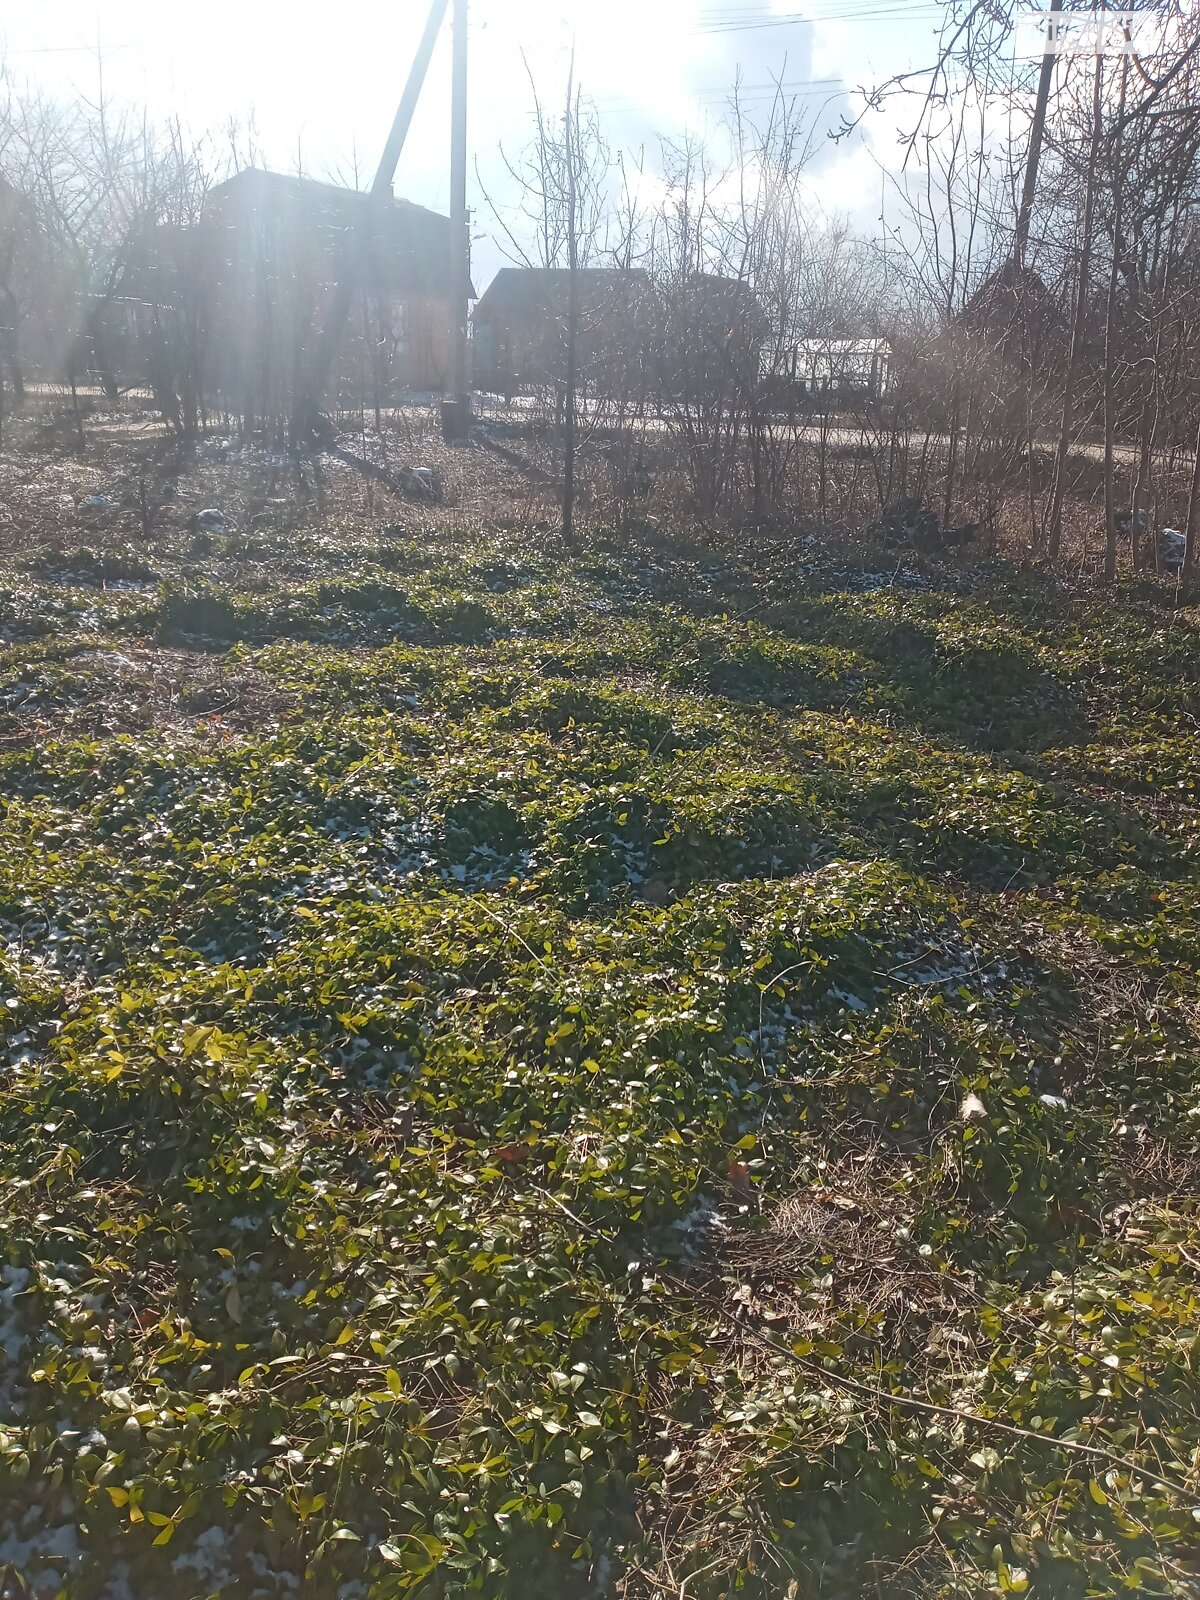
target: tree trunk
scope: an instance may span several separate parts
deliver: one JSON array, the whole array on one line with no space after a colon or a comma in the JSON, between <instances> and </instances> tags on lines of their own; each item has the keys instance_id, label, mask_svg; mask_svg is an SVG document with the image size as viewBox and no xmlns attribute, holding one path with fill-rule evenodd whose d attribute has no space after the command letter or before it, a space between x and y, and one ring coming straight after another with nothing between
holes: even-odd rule
<instances>
[{"instance_id":1,"label":"tree trunk","mask_svg":"<svg viewBox=\"0 0 1200 1600\"><path fill-rule=\"evenodd\" d=\"M1117 569L1117 537L1114 471L1115 412L1114 338L1119 271L1122 250L1123 194L1123 174L1121 168L1122 138L1118 131L1113 150L1113 246L1107 297L1104 360L1104 474L1106 531L1104 579L1107 584L1115 581ZM1129 58L1123 56L1118 111L1118 130L1120 129L1125 107Z\"/></svg>"},{"instance_id":2,"label":"tree trunk","mask_svg":"<svg viewBox=\"0 0 1200 1600\"><path fill-rule=\"evenodd\" d=\"M91 339L93 359L105 398L111 406L116 404L120 394L119 383L109 349L109 343L103 319L106 306L94 311L88 319L88 331Z\"/></svg>"},{"instance_id":3,"label":"tree trunk","mask_svg":"<svg viewBox=\"0 0 1200 1600\"><path fill-rule=\"evenodd\" d=\"M1084 339L1097 171L1102 123L1102 80L1103 56L1096 55L1093 100L1093 121L1087 168L1085 203L1077 295L1063 399L1062 417L1046 542L1046 552L1052 563L1058 560L1061 548L1061 522L1069 452L1073 434L1075 394Z\"/></svg>"},{"instance_id":4,"label":"tree trunk","mask_svg":"<svg viewBox=\"0 0 1200 1600\"><path fill-rule=\"evenodd\" d=\"M946 477L943 504L942 527L948 527L951 522L957 467L960 432L960 399L957 382L952 387Z\"/></svg>"},{"instance_id":5,"label":"tree trunk","mask_svg":"<svg viewBox=\"0 0 1200 1600\"><path fill-rule=\"evenodd\" d=\"M77 367L78 357L78 343L73 341L71 348L68 376L72 407L72 412L75 428L77 448L82 451L86 446L86 441L78 393Z\"/></svg>"},{"instance_id":6,"label":"tree trunk","mask_svg":"<svg viewBox=\"0 0 1200 1600\"><path fill-rule=\"evenodd\" d=\"M566 372L564 418L564 467L562 513L562 527L564 540L570 549L574 546L576 422L579 303L579 257L577 176L576 172L575 109L573 101L573 83L569 80L565 123L567 199L568 203L567 236L569 287L566 338Z\"/></svg>"},{"instance_id":7,"label":"tree trunk","mask_svg":"<svg viewBox=\"0 0 1200 1600\"><path fill-rule=\"evenodd\" d=\"M1151 491L1150 481L1152 446L1155 423L1153 407L1153 373L1147 379L1148 385L1142 407L1139 425L1138 467L1132 497L1132 559L1135 571L1141 568L1143 546L1138 544L1142 533L1153 535L1153 518L1150 513ZM1157 556L1153 562L1157 567Z\"/></svg>"},{"instance_id":8,"label":"tree trunk","mask_svg":"<svg viewBox=\"0 0 1200 1600\"><path fill-rule=\"evenodd\" d=\"M1200 530L1200 425L1198 425L1186 525L1184 559L1180 577L1181 585L1184 591L1190 593L1195 573L1197 535Z\"/></svg>"}]
</instances>

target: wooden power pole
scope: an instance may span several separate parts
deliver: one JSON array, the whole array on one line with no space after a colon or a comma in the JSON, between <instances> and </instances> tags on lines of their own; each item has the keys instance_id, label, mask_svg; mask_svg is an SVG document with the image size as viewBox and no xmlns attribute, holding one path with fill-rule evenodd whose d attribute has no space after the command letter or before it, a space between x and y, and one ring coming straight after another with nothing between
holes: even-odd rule
<instances>
[{"instance_id":1,"label":"wooden power pole","mask_svg":"<svg viewBox=\"0 0 1200 1600\"><path fill-rule=\"evenodd\" d=\"M384 207L391 198L391 186L427 73L436 42L450 0L431 0L427 18L381 159L357 226L346 239L331 303L319 343L313 378L311 399L319 406L323 403L349 313L355 285L354 278L369 231L372 210ZM464 117L463 121L462 186L465 212L465 25L459 30L457 8L455 15L455 51L462 33ZM469 291L469 280L463 292L464 305ZM456 7L461 3L465 14L465 0L455 0Z\"/></svg>"},{"instance_id":2,"label":"wooden power pole","mask_svg":"<svg viewBox=\"0 0 1200 1600\"><path fill-rule=\"evenodd\" d=\"M447 7L447 0L432 0L425 27L370 192L375 199L391 199L391 185L421 91L436 41Z\"/></svg>"},{"instance_id":3,"label":"wooden power pole","mask_svg":"<svg viewBox=\"0 0 1200 1600\"><path fill-rule=\"evenodd\" d=\"M468 0L453 0L453 66L452 70L450 252L448 283L450 292L449 347L447 354L447 388L442 407L443 435L449 442L467 437L470 423L470 404L467 368L467 334L470 286L470 240L466 201L467 157L468 17Z\"/></svg>"},{"instance_id":4,"label":"wooden power pole","mask_svg":"<svg viewBox=\"0 0 1200 1600\"><path fill-rule=\"evenodd\" d=\"M1042 61L1027 154L1022 193L1016 225L1014 244L1014 261L1018 272L1024 267L1030 224L1036 189L1048 102L1056 55L1055 42L1048 36ZM1052 18L1062 11L1063 0L1051 0L1049 16Z\"/></svg>"}]
</instances>

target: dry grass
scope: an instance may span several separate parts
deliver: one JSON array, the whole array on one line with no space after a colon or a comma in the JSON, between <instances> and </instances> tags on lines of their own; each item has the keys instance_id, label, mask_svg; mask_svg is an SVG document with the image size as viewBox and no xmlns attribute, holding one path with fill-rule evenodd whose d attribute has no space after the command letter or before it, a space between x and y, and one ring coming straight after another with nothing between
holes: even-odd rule
<instances>
[{"instance_id":1,"label":"dry grass","mask_svg":"<svg viewBox=\"0 0 1200 1600\"><path fill-rule=\"evenodd\" d=\"M300 535L335 520L340 528L411 520L419 508L422 523L453 536L482 522L552 532L557 527L561 461L547 418L529 405L487 409L470 447L445 444L435 403L388 408L378 430L371 412L341 412L338 451L303 461L215 428L193 445L174 440L134 394L118 409L86 413L82 449L72 427L47 425L47 405L9 422L0 459L0 552L26 552L43 545L109 547L129 540L150 548L185 537L198 510L217 506L248 546L261 531ZM669 527L671 543L734 544L793 561L819 550L843 559L879 559L872 528L879 511L877 481L852 425L835 427L822 451L815 425L800 434L784 488L788 505L706 515L691 501L680 443L665 427L647 425L622 445L600 427L586 432L578 469L580 519L612 535L654 544ZM1064 513L1062 571L1073 581L1090 585L1102 575L1104 544L1102 484L1089 446L1072 459L1072 486ZM951 558L962 566L995 556L1020 563L1034 555L1032 530L1045 488L1039 483L1032 502L1027 484L996 496L992 535ZM1159 471L1160 521L1179 524L1189 476L1178 462ZM414 504L402 482L404 468L431 467L444 489L439 505ZM977 520L986 510L967 485L953 514L963 520ZM931 505L942 506L936 449L925 464ZM823 496L816 475L822 459L828 476ZM1131 552L1123 544L1120 564L1131 573ZM630 456L638 463L633 479L625 463ZM737 490L749 504L749 486Z\"/></svg>"}]
</instances>

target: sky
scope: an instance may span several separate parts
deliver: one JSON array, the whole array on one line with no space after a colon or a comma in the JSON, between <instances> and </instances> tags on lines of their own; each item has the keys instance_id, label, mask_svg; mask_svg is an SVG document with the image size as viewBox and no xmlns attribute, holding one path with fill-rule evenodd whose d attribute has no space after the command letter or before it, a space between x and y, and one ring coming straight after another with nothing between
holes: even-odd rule
<instances>
[{"instance_id":1,"label":"sky","mask_svg":"<svg viewBox=\"0 0 1200 1600\"><path fill-rule=\"evenodd\" d=\"M749 108L762 108L778 76L811 108L821 136L859 103L854 89L930 62L941 6L931 0L702 0L470 0L470 203L474 218L475 286L483 288L504 258L490 203L510 217L515 200L500 151L517 153L530 137L531 75L548 103L560 100L572 54L581 88L594 102L613 151L654 153L659 139L701 130L720 115L737 80ZM152 118L176 116L196 135L208 132L223 150L230 121L254 133L258 164L367 186L382 148L427 10L427 0L211 0L202 7L175 5L168 0L0 0L0 55L15 86L32 85L60 98L97 97L101 66L106 97L148 108ZM821 139L809 178L814 207L865 228L879 224L882 166L896 161L895 112L871 117L854 138L837 144ZM449 29L443 31L395 179L395 193L440 210L448 207Z\"/></svg>"}]
</instances>

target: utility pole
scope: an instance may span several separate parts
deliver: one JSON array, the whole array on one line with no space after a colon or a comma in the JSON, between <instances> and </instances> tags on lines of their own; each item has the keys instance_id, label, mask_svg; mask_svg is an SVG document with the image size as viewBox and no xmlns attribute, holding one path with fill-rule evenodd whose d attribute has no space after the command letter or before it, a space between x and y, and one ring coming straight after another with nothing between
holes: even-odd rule
<instances>
[{"instance_id":1,"label":"utility pole","mask_svg":"<svg viewBox=\"0 0 1200 1600\"><path fill-rule=\"evenodd\" d=\"M1057 51L1057 41L1048 35L1045 42L1029 142L1022 192L1015 232L1013 257L1017 272L1024 268L1032 210L1035 194L1049 95ZM1062 11L1063 0L1052 0L1048 16L1052 19ZM1047 26L1054 27L1053 20Z\"/></svg>"},{"instance_id":2,"label":"utility pole","mask_svg":"<svg viewBox=\"0 0 1200 1600\"><path fill-rule=\"evenodd\" d=\"M429 64L447 7L447 0L432 0L423 33L371 189L372 196L386 200L391 198L391 185L428 69Z\"/></svg>"},{"instance_id":3,"label":"utility pole","mask_svg":"<svg viewBox=\"0 0 1200 1600\"><path fill-rule=\"evenodd\" d=\"M467 375L467 332L470 285L470 242L466 200L467 156L468 0L453 0L453 63L452 72L450 254L448 283L450 296L447 390L442 407L443 436L449 441L466 439L470 424L470 404Z\"/></svg>"},{"instance_id":4,"label":"utility pole","mask_svg":"<svg viewBox=\"0 0 1200 1600\"><path fill-rule=\"evenodd\" d=\"M338 349L348 318L355 286L355 276L369 232L372 208L383 209L391 198L391 185L423 86L436 42L448 5L448 0L431 0L426 22L368 198L363 202L358 224L348 237L342 250L335 289L319 343L314 366L311 401L319 408L324 401Z\"/></svg>"}]
</instances>

